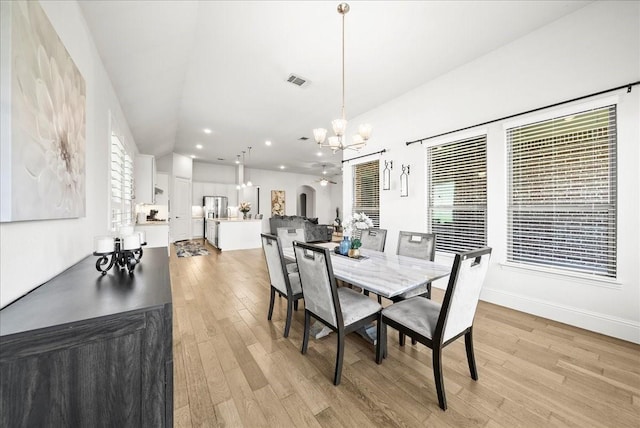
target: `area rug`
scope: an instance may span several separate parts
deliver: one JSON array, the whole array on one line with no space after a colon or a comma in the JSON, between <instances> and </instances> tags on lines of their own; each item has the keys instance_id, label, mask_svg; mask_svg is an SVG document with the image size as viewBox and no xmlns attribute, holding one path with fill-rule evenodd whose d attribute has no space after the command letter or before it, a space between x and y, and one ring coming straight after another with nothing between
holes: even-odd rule
<instances>
[{"instance_id":1,"label":"area rug","mask_svg":"<svg viewBox=\"0 0 640 428\"><path fill-rule=\"evenodd\" d=\"M179 241L174 243L176 249L176 253L178 257L185 257L202 256L209 255L208 251L200 241L188 240L183 241Z\"/></svg>"}]
</instances>

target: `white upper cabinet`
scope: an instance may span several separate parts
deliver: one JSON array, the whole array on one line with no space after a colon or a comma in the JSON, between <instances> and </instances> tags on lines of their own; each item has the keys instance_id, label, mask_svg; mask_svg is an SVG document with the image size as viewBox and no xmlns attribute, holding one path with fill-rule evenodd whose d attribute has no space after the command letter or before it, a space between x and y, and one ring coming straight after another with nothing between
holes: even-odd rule
<instances>
[{"instance_id":1,"label":"white upper cabinet","mask_svg":"<svg viewBox=\"0 0 640 428\"><path fill-rule=\"evenodd\" d=\"M137 155L135 158L135 203L140 204L144 203L149 204L155 204L155 181L156 172L155 157L151 155Z\"/></svg>"},{"instance_id":2,"label":"white upper cabinet","mask_svg":"<svg viewBox=\"0 0 640 428\"><path fill-rule=\"evenodd\" d=\"M168 205L169 185L169 175L165 173L156 173L156 178L155 193L155 205Z\"/></svg>"}]
</instances>

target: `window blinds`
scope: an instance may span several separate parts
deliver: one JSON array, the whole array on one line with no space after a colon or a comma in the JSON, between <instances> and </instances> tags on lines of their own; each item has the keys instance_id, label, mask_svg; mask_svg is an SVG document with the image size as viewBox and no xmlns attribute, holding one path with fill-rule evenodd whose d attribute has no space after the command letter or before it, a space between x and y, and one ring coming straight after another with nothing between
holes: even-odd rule
<instances>
[{"instance_id":1,"label":"window blinds","mask_svg":"<svg viewBox=\"0 0 640 428\"><path fill-rule=\"evenodd\" d=\"M487 201L486 166L486 135L480 136L427 148L428 185L429 192L428 203L428 216L431 232L436 234L436 251L454 253L479 248L486 246L486 223Z\"/></svg>"},{"instance_id":2,"label":"window blinds","mask_svg":"<svg viewBox=\"0 0 640 428\"><path fill-rule=\"evenodd\" d=\"M133 224L132 214L133 210L133 163L131 157L128 155L122 142L117 135L112 134L111 141L111 166L110 171L111 193L111 217L110 222L111 230L117 230L121 224Z\"/></svg>"},{"instance_id":3,"label":"window blinds","mask_svg":"<svg viewBox=\"0 0 640 428\"><path fill-rule=\"evenodd\" d=\"M616 106L608 106L554 119L507 129L508 183L508 236L507 261L556 268L616 278Z\"/></svg>"},{"instance_id":4,"label":"window blinds","mask_svg":"<svg viewBox=\"0 0 640 428\"><path fill-rule=\"evenodd\" d=\"M363 163L353 166L353 200L352 213L358 213L363 212L370 217L374 224L374 227L379 227L379 160Z\"/></svg>"}]
</instances>

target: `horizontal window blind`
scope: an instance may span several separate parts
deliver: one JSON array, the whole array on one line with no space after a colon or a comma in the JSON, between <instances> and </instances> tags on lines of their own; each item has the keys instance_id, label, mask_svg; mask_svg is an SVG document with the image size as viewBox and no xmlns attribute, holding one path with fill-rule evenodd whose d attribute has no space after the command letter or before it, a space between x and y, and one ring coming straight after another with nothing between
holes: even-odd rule
<instances>
[{"instance_id":1,"label":"horizontal window blind","mask_svg":"<svg viewBox=\"0 0 640 428\"><path fill-rule=\"evenodd\" d=\"M486 246L487 189L486 180L486 135L476 137L427 148L428 175L427 175L429 195L428 200L428 215L431 232L436 234L436 251L456 253Z\"/></svg>"},{"instance_id":2,"label":"horizontal window blind","mask_svg":"<svg viewBox=\"0 0 640 428\"><path fill-rule=\"evenodd\" d=\"M512 128L507 130L508 170L508 238L507 259L512 262L549 267L609 277L616 277L616 174L616 106L609 106Z\"/></svg>"},{"instance_id":3,"label":"horizontal window blind","mask_svg":"<svg viewBox=\"0 0 640 428\"><path fill-rule=\"evenodd\" d=\"M363 163L353 166L353 201L352 212L357 213L364 212L373 222L375 228L379 227L379 160Z\"/></svg>"},{"instance_id":4,"label":"horizontal window blind","mask_svg":"<svg viewBox=\"0 0 640 428\"><path fill-rule=\"evenodd\" d=\"M117 230L121 224L133 224L133 200L134 196L133 191L133 163L131 158L127 153L123 143L117 135L112 134L110 148L110 164L111 204L110 226L113 231Z\"/></svg>"}]
</instances>

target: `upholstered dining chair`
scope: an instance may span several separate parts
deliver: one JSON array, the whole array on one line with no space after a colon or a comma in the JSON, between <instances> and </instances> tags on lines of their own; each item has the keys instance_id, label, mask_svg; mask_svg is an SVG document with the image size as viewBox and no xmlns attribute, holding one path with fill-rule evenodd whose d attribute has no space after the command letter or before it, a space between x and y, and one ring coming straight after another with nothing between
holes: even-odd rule
<instances>
[{"instance_id":1,"label":"upholstered dining chair","mask_svg":"<svg viewBox=\"0 0 640 428\"><path fill-rule=\"evenodd\" d=\"M281 227L276 229L277 235L280 239L282 244L282 248L293 248L293 241L306 242L305 237L304 229L300 228L296 229L292 228ZM298 270L296 262L287 262L286 266L288 272L297 272Z\"/></svg>"},{"instance_id":2,"label":"upholstered dining chair","mask_svg":"<svg viewBox=\"0 0 640 428\"><path fill-rule=\"evenodd\" d=\"M398 245L396 254L409 257L419 258L424 260L435 261L436 235L432 233L424 233L399 231ZM431 294L431 282L401 295L396 298L397 301L420 295L424 297L430 298Z\"/></svg>"},{"instance_id":3,"label":"upholstered dining chair","mask_svg":"<svg viewBox=\"0 0 640 428\"><path fill-rule=\"evenodd\" d=\"M420 297L416 297L390 305L383 310L376 349L376 361L379 365L386 355L387 325L432 349L432 362L439 405L443 410L447 408L442 369L442 349L464 335L467 358L471 377L475 381L478 377L474 354L472 330L480 293L490 261L491 249L489 247L457 254L454 260L452 271L442 304Z\"/></svg>"},{"instance_id":4,"label":"upholstered dining chair","mask_svg":"<svg viewBox=\"0 0 640 428\"><path fill-rule=\"evenodd\" d=\"M385 247L387 231L386 229L371 228L362 231L360 239L362 244L361 248L373 250L383 252Z\"/></svg>"},{"instance_id":5,"label":"upholstered dining chair","mask_svg":"<svg viewBox=\"0 0 640 428\"><path fill-rule=\"evenodd\" d=\"M296 272L288 272L285 264L285 260L283 255L281 242L278 237L268 234L261 234L262 244L270 279L270 301L268 313L268 320L272 319L275 297L276 292L279 296L287 298L287 311L284 334L284 337L288 337L291 323L293 309L297 309L299 299L303 298L299 274Z\"/></svg>"},{"instance_id":6,"label":"upholstered dining chair","mask_svg":"<svg viewBox=\"0 0 640 428\"><path fill-rule=\"evenodd\" d=\"M345 335L371 323L377 320L380 326L379 320L382 307L374 301L365 296L345 287L337 287L333 271L329 250L324 248L295 241L294 250L297 260L302 288L305 298L305 320L303 342L301 351L303 355L307 352L311 317L325 325L335 332L337 336L337 353L333 385L340 385L344 351Z\"/></svg>"}]
</instances>

